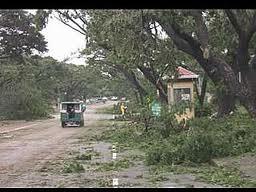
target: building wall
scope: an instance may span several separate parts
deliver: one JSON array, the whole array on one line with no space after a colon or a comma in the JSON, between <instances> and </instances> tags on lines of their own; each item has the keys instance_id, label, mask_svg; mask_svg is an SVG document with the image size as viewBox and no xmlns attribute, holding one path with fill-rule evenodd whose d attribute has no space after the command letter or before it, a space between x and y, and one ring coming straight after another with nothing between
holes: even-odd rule
<instances>
[{"instance_id":1,"label":"building wall","mask_svg":"<svg viewBox=\"0 0 256 192\"><path fill-rule=\"evenodd\" d=\"M170 108L173 103L174 105L174 98L173 89L178 88L190 88L191 102L194 103L194 89L193 82L190 78L190 80L186 80L174 82L168 82L168 103L170 106ZM184 118L193 118L194 116L194 107L193 105L191 112L188 108L184 114L179 116L177 114L176 117L179 122L180 121Z\"/></svg>"}]
</instances>

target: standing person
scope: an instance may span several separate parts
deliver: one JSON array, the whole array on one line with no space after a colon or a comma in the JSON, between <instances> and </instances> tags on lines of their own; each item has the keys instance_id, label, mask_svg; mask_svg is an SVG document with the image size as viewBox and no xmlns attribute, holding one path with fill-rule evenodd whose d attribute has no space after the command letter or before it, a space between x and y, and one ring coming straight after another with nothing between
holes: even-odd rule
<instances>
[{"instance_id":1,"label":"standing person","mask_svg":"<svg viewBox=\"0 0 256 192\"><path fill-rule=\"evenodd\" d=\"M126 107L125 108L124 103L121 103L120 109L121 111L122 116L124 116Z\"/></svg>"}]
</instances>

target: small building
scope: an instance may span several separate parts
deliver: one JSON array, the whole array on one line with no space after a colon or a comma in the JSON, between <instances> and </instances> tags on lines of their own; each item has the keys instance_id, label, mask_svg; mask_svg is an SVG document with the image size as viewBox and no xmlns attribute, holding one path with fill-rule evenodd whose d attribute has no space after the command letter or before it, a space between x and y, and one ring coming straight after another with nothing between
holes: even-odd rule
<instances>
[{"instance_id":1,"label":"small building","mask_svg":"<svg viewBox=\"0 0 256 192\"><path fill-rule=\"evenodd\" d=\"M181 101L188 101L192 104L190 108L186 108L186 112L181 115L176 115L177 120L180 121L184 119L189 119L194 117L195 116L194 107L193 102L194 104L194 83L198 77L196 74L182 67L178 67L177 70L177 76L172 76L172 77L168 79L168 104L171 106L180 102Z\"/></svg>"}]
</instances>

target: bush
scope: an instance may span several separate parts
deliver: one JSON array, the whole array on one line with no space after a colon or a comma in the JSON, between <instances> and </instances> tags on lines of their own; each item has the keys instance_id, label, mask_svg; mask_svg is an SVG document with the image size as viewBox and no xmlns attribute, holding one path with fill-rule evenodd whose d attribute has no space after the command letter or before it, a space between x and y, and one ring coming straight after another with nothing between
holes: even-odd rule
<instances>
[{"instance_id":1,"label":"bush","mask_svg":"<svg viewBox=\"0 0 256 192\"><path fill-rule=\"evenodd\" d=\"M180 130L178 124L177 120L175 116L175 114L176 110L171 111L168 107L167 105L166 107L162 107L161 114L161 115L158 119L157 117L158 122L158 126L156 127L160 128L160 132L163 137L166 138L172 133L174 133L174 134Z\"/></svg>"},{"instance_id":2,"label":"bush","mask_svg":"<svg viewBox=\"0 0 256 192\"><path fill-rule=\"evenodd\" d=\"M199 101L197 98L195 101L195 116L198 117L202 117L209 116L215 112L215 108L216 108L214 104L213 103L209 103L205 101L202 108L201 105L200 107Z\"/></svg>"},{"instance_id":3,"label":"bush","mask_svg":"<svg viewBox=\"0 0 256 192\"><path fill-rule=\"evenodd\" d=\"M221 119L210 120L206 118L199 118L189 121L190 131L174 132L161 144L156 144L147 150L147 164L177 164L189 161L189 162L200 163L209 162L213 158L223 157L228 156L239 155L247 152L251 152L255 151L256 141L255 121L247 115L234 114L233 116Z\"/></svg>"},{"instance_id":4,"label":"bush","mask_svg":"<svg viewBox=\"0 0 256 192\"><path fill-rule=\"evenodd\" d=\"M181 129L178 124L174 115L178 110L179 106L173 107L173 112L166 108L162 108L161 115L160 117L152 117L152 111L146 106L139 108L140 115L133 118L137 121L136 126L151 128L146 132L139 132L142 134L138 134L138 130L133 123L125 128L116 130L111 137L116 141L120 143L125 143L133 147L141 147L141 149L146 150L146 160L149 165L160 164L179 164L185 162L189 162L200 163L209 162L214 158L238 155L248 152L252 152L256 150L256 137L255 120L251 119L248 114L237 112L230 116L218 119L210 119L207 117L196 118L188 121L187 124L188 129Z\"/></svg>"},{"instance_id":5,"label":"bush","mask_svg":"<svg viewBox=\"0 0 256 192\"><path fill-rule=\"evenodd\" d=\"M182 153L186 155L184 155L185 160L197 163L208 162L210 161L213 156L213 149L214 151L213 145L213 141L212 136L208 134L203 132L198 132L200 133L193 134L188 136L184 142L184 144L182 148Z\"/></svg>"}]
</instances>

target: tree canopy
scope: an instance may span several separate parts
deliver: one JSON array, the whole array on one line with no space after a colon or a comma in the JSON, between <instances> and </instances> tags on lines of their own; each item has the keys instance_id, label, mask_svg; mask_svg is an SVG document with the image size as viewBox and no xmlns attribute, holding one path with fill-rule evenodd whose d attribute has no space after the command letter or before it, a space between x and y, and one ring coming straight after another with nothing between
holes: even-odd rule
<instances>
[{"instance_id":1,"label":"tree canopy","mask_svg":"<svg viewBox=\"0 0 256 192\"><path fill-rule=\"evenodd\" d=\"M30 14L23 10L1 10L0 13L0 58L5 58L9 57L14 58L19 58L23 55L31 55L34 51L43 52L47 51L46 44L48 43L44 39L43 35L37 29L35 24L34 15Z\"/></svg>"},{"instance_id":2,"label":"tree canopy","mask_svg":"<svg viewBox=\"0 0 256 192\"><path fill-rule=\"evenodd\" d=\"M162 99L166 101L166 87L161 75L165 73L164 68L173 69L178 65L183 64L193 66L199 66L214 83L219 93L219 115L227 114L234 109L236 99L249 111L251 115L255 116L256 112L255 108L256 104L255 95L255 44L256 14L255 10L189 10L174 9L170 10L67 10L57 10L62 22L87 36L87 53L94 54L94 59L98 57L102 63L106 64L108 69L118 69L121 65L123 71L133 72L137 70L141 71L146 79L156 87L159 91ZM135 87L143 93L139 81ZM169 74L171 70L165 72Z\"/></svg>"}]
</instances>

